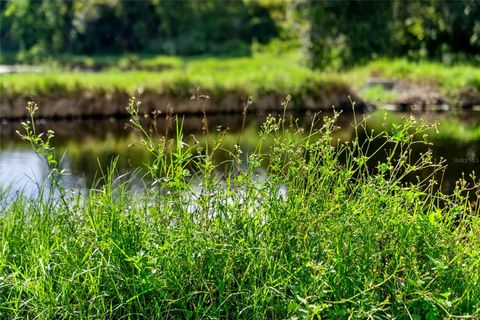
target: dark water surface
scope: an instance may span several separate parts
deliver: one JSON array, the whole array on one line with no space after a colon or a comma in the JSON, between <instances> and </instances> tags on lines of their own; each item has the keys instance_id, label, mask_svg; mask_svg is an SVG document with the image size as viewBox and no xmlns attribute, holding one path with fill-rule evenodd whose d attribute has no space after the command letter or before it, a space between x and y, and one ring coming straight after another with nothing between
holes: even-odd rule
<instances>
[{"instance_id":1,"label":"dark water surface","mask_svg":"<svg viewBox=\"0 0 480 320\"><path fill-rule=\"evenodd\" d=\"M119 155L117 169L121 172L129 171L140 166L149 160L147 154L140 148L131 145L135 140L132 129L127 127L128 119L112 119L98 120L38 120L37 127L38 132L50 129L55 131L54 145L59 155L63 157L63 167L69 174L63 181L68 188L83 189L91 187L93 182L108 165L115 156ZM457 179L462 177L462 172L467 176L474 170L480 172L480 135L471 134L480 132L480 111L466 113L418 114L414 117L424 119L428 122L441 122L451 123L448 130L454 133L445 134L435 140L434 146L429 146L433 153L435 159L442 157L446 159L448 167L442 178L442 187L444 191L451 192ZM22 129L19 122L2 121L0 128L0 188L9 188L9 193L24 192L31 195L37 194L41 183L47 181L48 171L47 166L15 132ZM228 133L235 137L230 141L237 141L237 137L242 128L242 117L238 115L217 115L208 117L208 127L211 134L228 128ZM246 121L246 125L240 139L240 144L248 151L249 146L254 145L258 136L256 132L265 119L265 116L249 116ZM340 139L351 139L354 134L353 125L354 119L351 113L339 116L337 124L340 128L335 134ZM190 116L183 119L184 136L194 135L202 136L202 117ZM157 126L150 128L159 134L173 137L175 129L173 123L162 118L158 120ZM312 115L296 115L300 127L308 127L312 120ZM378 122L378 115L369 121ZM374 127L379 127L379 123L372 123ZM396 119L400 118L400 114L395 114Z\"/></svg>"}]
</instances>

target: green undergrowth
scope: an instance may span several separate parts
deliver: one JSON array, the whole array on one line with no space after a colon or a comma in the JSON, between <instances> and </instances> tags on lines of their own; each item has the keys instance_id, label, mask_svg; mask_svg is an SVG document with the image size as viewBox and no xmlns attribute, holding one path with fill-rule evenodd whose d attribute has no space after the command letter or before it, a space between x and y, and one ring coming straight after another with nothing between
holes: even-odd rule
<instances>
[{"instance_id":1,"label":"green undergrowth","mask_svg":"<svg viewBox=\"0 0 480 320\"><path fill-rule=\"evenodd\" d=\"M480 92L480 68L472 64L464 64L445 65L441 63L430 61L423 61L415 62L404 59L379 59L361 66L354 67L343 75L343 80L350 84L353 89L357 91L362 98L369 102L379 106L403 99L411 93L414 97L420 95L425 95L426 97L433 92L442 96L451 101L453 105L459 104L460 97L467 92L474 93L478 96L478 92ZM394 89L385 88L380 85L366 86L368 80L373 78L390 79L397 83Z\"/></svg>"},{"instance_id":2,"label":"green undergrowth","mask_svg":"<svg viewBox=\"0 0 480 320\"><path fill-rule=\"evenodd\" d=\"M445 116L438 119L429 119L428 116L423 119L433 125L430 129L421 133L428 135L428 139L434 142L440 142L443 140L451 140L458 143L473 142L480 142L480 124L474 119L469 119L473 121L462 121L459 117L451 116L452 117ZM405 120L406 114L396 113L378 110L369 115L370 120L368 124L368 128L378 131L393 130ZM431 114L430 116L435 116L435 114ZM416 138L421 138L420 136Z\"/></svg>"},{"instance_id":3,"label":"green undergrowth","mask_svg":"<svg viewBox=\"0 0 480 320\"><path fill-rule=\"evenodd\" d=\"M5 190L1 198L0 233L0 318L91 319L143 318L154 319L240 318L245 319L363 319L367 318L428 319L476 316L480 311L480 226L479 205L465 181L460 181L452 195L437 193L434 180L405 184L402 177L424 169L443 170L426 154L413 164L409 160L410 148L428 127L409 117L391 131L372 133L365 129L364 119L355 119L355 133L366 137L332 147L337 115L324 118L321 126L302 129L282 117L268 117L258 132L259 140L254 149L247 152L239 147L229 151L230 158L217 162L214 154L223 150L220 133L211 143L188 142L183 133L181 120L176 122L172 139L153 136L141 124L137 101L131 100L128 110L132 117L130 123L138 135L137 142L151 157L142 170L117 176L114 162L86 196L75 195L62 187L62 172L51 146L52 132L42 137L35 129L33 121L24 123L22 135L45 160L51 169L50 181L53 187L34 198L18 195L9 200ZM141 178L146 186L142 192L132 192L131 181ZM372 167L366 163L379 152L386 153L385 160ZM382 141L379 148L370 148L378 139ZM205 136L212 134L205 123Z\"/></svg>"},{"instance_id":4,"label":"green undergrowth","mask_svg":"<svg viewBox=\"0 0 480 320\"><path fill-rule=\"evenodd\" d=\"M378 85L374 85L374 86L362 88L359 92L360 94L365 100L380 106L393 102L397 96L393 90L386 89Z\"/></svg>"},{"instance_id":5,"label":"green undergrowth","mask_svg":"<svg viewBox=\"0 0 480 320\"><path fill-rule=\"evenodd\" d=\"M43 73L13 74L2 75L1 82L1 89L6 94L14 94L31 97L46 95L72 94L76 92L90 91L94 93L110 93L118 91L134 95L138 95L148 91L188 97L198 88L220 97L225 92L237 91L247 95L259 96L267 93L302 92L320 89L329 90L347 86L335 75L329 75L316 73L302 65L301 57L294 53L286 55L258 54L253 57L227 58L189 58L159 57L147 59L139 64L143 70L122 70L118 68L113 68L98 72L66 71L59 69ZM162 71L148 71L149 64L154 68L160 65L169 65Z\"/></svg>"},{"instance_id":6,"label":"green undergrowth","mask_svg":"<svg viewBox=\"0 0 480 320\"><path fill-rule=\"evenodd\" d=\"M428 61L413 62L406 59L379 59L366 64L366 65L356 67L349 71L347 75L355 83L363 84L370 77L381 77L412 82L424 85L436 86L446 93L468 87L476 90L480 90L480 67L468 64L461 64L447 65L438 62Z\"/></svg>"},{"instance_id":7,"label":"green undergrowth","mask_svg":"<svg viewBox=\"0 0 480 320\"><path fill-rule=\"evenodd\" d=\"M134 55L118 56L61 56L42 65L44 72L36 73L6 74L1 75L0 91L6 95L20 95L31 99L40 96L52 96L86 92L100 94L120 92L132 95L140 95L147 91L169 94L173 96L188 96L198 88L217 96L233 91L258 97L270 93L284 94L286 92L299 95L313 91L334 92L336 88L351 87L369 101L391 102L394 93L378 89L365 90L364 86L370 77L383 77L406 81L416 84L432 86L439 89L441 93L456 97L462 89L480 90L480 73L478 67L466 64L447 66L433 62L411 62L405 59L387 60L379 59L368 64L340 72L312 70L306 66L305 59L297 49L284 52L260 52L244 57L191 57Z\"/></svg>"}]
</instances>

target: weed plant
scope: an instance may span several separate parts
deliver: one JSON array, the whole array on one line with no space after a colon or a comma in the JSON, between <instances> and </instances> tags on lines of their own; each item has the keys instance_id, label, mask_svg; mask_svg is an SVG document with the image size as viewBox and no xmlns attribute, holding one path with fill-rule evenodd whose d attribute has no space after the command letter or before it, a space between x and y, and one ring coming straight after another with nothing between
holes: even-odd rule
<instances>
[{"instance_id":1,"label":"weed plant","mask_svg":"<svg viewBox=\"0 0 480 320\"><path fill-rule=\"evenodd\" d=\"M436 192L434 178L406 184L402 178L426 168L443 171L443 163L434 163L428 152L412 164L410 157L412 145L426 142L415 138L430 127L409 118L389 131L367 132L364 119L356 119L354 128L357 137L347 143L337 143L332 139L337 115L324 119L321 127L300 128L284 116L267 118L260 131L258 146L248 154L238 147L229 151L230 159L216 162L215 153L224 152L221 132L211 144L187 143L182 131L182 121L177 119L172 138L155 136L142 126L138 102L132 99L128 107L132 126L139 135L138 143L152 156L144 171L145 192L133 193L129 185L135 174L116 176L115 161L86 197L75 196L62 188L63 202L58 197L34 198L19 195L12 201L3 200L0 218L0 319L198 319L231 318L254 319L407 319L476 318L480 311L480 229L479 200L471 201L472 190L462 179L451 196ZM38 142L34 145L47 157L53 154L38 133L26 130L23 137ZM366 163L377 153L385 153L385 160L373 166ZM382 141L380 148L370 148L378 138ZM209 135L208 122L204 119L204 133ZM359 141L360 132L368 138Z\"/></svg>"},{"instance_id":2,"label":"weed plant","mask_svg":"<svg viewBox=\"0 0 480 320\"><path fill-rule=\"evenodd\" d=\"M478 123L478 117L470 116L467 120L465 117L461 118L461 114L456 115L445 115L440 117L434 114L429 119L428 114L420 116L431 124L431 130L422 133L422 134L427 134L433 143L448 140L454 141L455 143L459 144L467 142L480 142L480 123ZM394 130L394 126L402 123L405 114L389 112L380 110L370 113L368 127L371 130L379 131L386 130ZM419 119L419 114L415 116ZM421 138L421 136L417 136L417 138Z\"/></svg>"}]
</instances>

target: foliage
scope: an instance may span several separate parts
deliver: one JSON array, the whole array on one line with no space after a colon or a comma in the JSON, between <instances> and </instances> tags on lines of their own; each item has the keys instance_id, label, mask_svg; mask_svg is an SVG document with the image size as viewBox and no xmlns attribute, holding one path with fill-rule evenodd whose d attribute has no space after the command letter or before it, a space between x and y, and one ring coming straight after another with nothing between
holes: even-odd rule
<instances>
[{"instance_id":1,"label":"foliage","mask_svg":"<svg viewBox=\"0 0 480 320\"><path fill-rule=\"evenodd\" d=\"M2 1L0 5L1 23L1 43L2 51L13 49L19 50L18 59L23 60L31 60L35 61L52 52L60 52L66 49L66 43L70 36L72 8L71 2L59 0L47 1L39 1L20 0L16 1Z\"/></svg>"},{"instance_id":2,"label":"foliage","mask_svg":"<svg viewBox=\"0 0 480 320\"><path fill-rule=\"evenodd\" d=\"M433 142L441 142L441 140L450 140L457 144L461 144L465 142L473 142L480 143L480 124L476 118L469 116L473 119L466 119L467 116L460 114L456 117L451 115L440 118L440 120L434 118L429 120L435 125L430 130L425 132ZM369 123L368 128L378 131L387 130L391 130L393 126L403 122L404 115L379 110L369 114Z\"/></svg>"},{"instance_id":3,"label":"foliage","mask_svg":"<svg viewBox=\"0 0 480 320\"><path fill-rule=\"evenodd\" d=\"M306 0L295 2L282 0L200 1L149 0L143 1L113 0L70 1L52 0L10 0L0 2L0 22L1 44L3 51L18 52L17 60L33 62L46 56L52 56L65 51L78 54L139 52L184 55L212 54L217 55L243 55L251 53L251 47L278 39L299 45L302 37L312 66L319 67L341 68L381 57L406 57L410 59L436 59L445 62L474 60L478 64L478 53L480 49L480 24L477 18L480 14L480 0L419 0L403 2L399 0L377 2L358 0Z\"/></svg>"},{"instance_id":4,"label":"foliage","mask_svg":"<svg viewBox=\"0 0 480 320\"><path fill-rule=\"evenodd\" d=\"M63 191L69 203L58 203L55 198L31 199L19 195L9 202L1 200L0 229L0 315L5 318L28 318L40 315L45 318L109 319L114 318L242 318L253 319L276 318L424 318L473 317L480 312L480 296L478 266L480 262L480 226L478 201L468 200L472 195L464 180L458 183L453 195L447 196L433 191L434 180L405 184L401 178L425 168L441 171L442 165L433 163L428 153L415 163L410 163L411 146L422 142L414 138L428 128L408 119L389 130L373 134L365 129L363 120L356 123L355 132L368 138L331 147L336 116L324 119L322 128L302 130L283 118L268 117L259 133L260 141L253 153L245 154L238 148L232 152L225 170L217 171L213 155L222 148L222 134L211 144L202 148L196 144L187 144L183 138L181 120L176 124L176 138L172 140L151 136L138 121L138 104L133 99L128 108L132 116L132 125L140 133L139 142L154 158L146 167L150 178L144 180L146 190L138 195L130 189L128 176L115 177L115 164L85 199ZM373 167L366 164L376 153L386 153L385 159ZM263 141L274 139L273 145L263 149ZM382 141L378 149L371 147L378 138Z\"/></svg>"},{"instance_id":5,"label":"foliage","mask_svg":"<svg viewBox=\"0 0 480 320\"><path fill-rule=\"evenodd\" d=\"M147 52L190 55L207 53L220 54L244 54L249 52L251 43L255 41L265 43L278 34L278 27L265 6L256 1L232 1L226 2L210 0L200 2L191 0L185 1L159 0L137 1L120 0L64 1L59 0L51 1L10 0L1 2L2 32L2 50L20 50L21 54L35 57L40 54L55 54L66 50L77 53L120 52Z\"/></svg>"},{"instance_id":6,"label":"foliage","mask_svg":"<svg viewBox=\"0 0 480 320\"><path fill-rule=\"evenodd\" d=\"M299 7L310 24L305 36L311 64L317 67L332 67L336 68L361 63L377 57L393 57L404 56L415 59L424 58L432 58L450 62L455 59L463 59L476 56L480 49L480 25L477 18L480 14L480 2L476 0L468 0L450 1L446 0L412 1L403 2L399 0L374 2L357 0L338 1L334 0L317 1L313 0L306 0Z\"/></svg>"}]
</instances>

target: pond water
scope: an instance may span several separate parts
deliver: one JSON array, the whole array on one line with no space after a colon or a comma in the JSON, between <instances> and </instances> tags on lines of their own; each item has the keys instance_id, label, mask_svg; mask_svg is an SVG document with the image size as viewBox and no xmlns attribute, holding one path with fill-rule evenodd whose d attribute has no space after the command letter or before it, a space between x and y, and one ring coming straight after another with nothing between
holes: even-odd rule
<instances>
[{"instance_id":1,"label":"pond water","mask_svg":"<svg viewBox=\"0 0 480 320\"><path fill-rule=\"evenodd\" d=\"M93 183L106 169L115 156L119 155L117 168L120 173L129 171L140 166L149 160L147 154L134 144L135 138L132 128L127 128L128 119L111 119L98 120L39 120L36 127L40 131L51 129L55 131L54 144L59 156L63 156L63 167L69 174L63 182L67 187L79 190L91 187ZM435 138L433 146L429 146L435 158L445 157L448 167L442 178L442 187L445 192L451 192L457 179L462 177L462 172L467 176L474 170L480 172L480 112L461 113L427 113L415 115L415 117L424 119L428 122L446 123L445 131ZM8 188L8 194L14 194L21 191L31 195L38 194L39 186L48 181L48 169L43 160L24 142L19 137L15 132L21 129L20 121L9 122L2 120L0 129L0 188ZM208 125L211 134L228 128L226 141L238 141L238 135L242 128L242 118L238 115L217 115L208 117ZM246 120L246 125L240 137L240 144L247 154L255 144L258 137L256 132L265 119L265 116L249 116ZM354 132L353 127L354 119L351 114L340 115L337 125L341 128L335 133L336 137L344 140L353 138ZM198 137L202 135L202 118L198 116L190 116L183 119L184 136L194 135ZM172 137L175 130L172 126L172 122L160 118L155 129L158 133ZM312 120L312 115L294 115L300 127L308 127ZM383 116L375 115L367 115L373 127L378 126ZM409 114L393 114L395 121L400 121L401 117Z\"/></svg>"}]
</instances>

